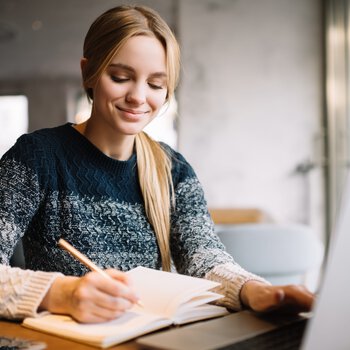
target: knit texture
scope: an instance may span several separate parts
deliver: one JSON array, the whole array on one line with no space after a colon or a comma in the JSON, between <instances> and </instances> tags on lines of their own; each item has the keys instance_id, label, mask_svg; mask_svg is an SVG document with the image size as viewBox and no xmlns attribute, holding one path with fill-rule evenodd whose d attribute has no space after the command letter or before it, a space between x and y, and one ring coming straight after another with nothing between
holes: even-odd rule
<instances>
[{"instance_id":1,"label":"knit texture","mask_svg":"<svg viewBox=\"0 0 350 350\"><path fill-rule=\"evenodd\" d=\"M38 308L41 302L55 278L61 274L55 273L49 273L38 271L23 270L16 268L11 268L8 266L0 265L0 315L3 317L13 319L21 319L25 317L34 317L38 316Z\"/></svg>"},{"instance_id":2,"label":"knit texture","mask_svg":"<svg viewBox=\"0 0 350 350\"><path fill-rule=\"evenodd\" d=\"M139 184L135 153L128 161L119 161L108 157L101 152L68 123L59 127L41 130L22 136L17 142L3 157L0 162L0 263L7 265L17 242L22 236L27 269L60 272L64 274L80 276L86 273L88 269L63 250L57 247L57 242L61 236L103 268L115 268L123 271L127 271L140 265L151 268L161 269L161 260L159 250L154 232L146 217L144 203ZM192 168L181 155L162 143L172 158L172 174L175 192L176 207L171 214L171 230L170 243L173 263L178 272L198 277L204 277L231 281L238 288L233 288L234 297L229 297L231 308L240 308L238 293L242 282L254 278L235 263L215 234L213 224L208 211L202 188ZM220 279L220 273L208 273L215 268L220 272L221 266L226 266ZM23 284L27 283L24 277Z\"/></svg>"}]
</instances>

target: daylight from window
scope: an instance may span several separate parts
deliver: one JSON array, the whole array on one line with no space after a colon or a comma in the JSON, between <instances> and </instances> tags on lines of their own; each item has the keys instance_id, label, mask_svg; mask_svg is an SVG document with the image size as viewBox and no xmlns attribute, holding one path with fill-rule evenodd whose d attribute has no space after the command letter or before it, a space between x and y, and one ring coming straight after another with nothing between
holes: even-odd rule
<instances>
[{"instance_id":1,"label":"daylight from window","mask_svg":"<svg viewBox=\"0 0 350 350\"><path fill-rule=\"evenodd\" d=\"M0 96L0 157L16 142L17 138L28 131L28 101L26 96L20 95L14 96Z\"/></svg>"}]
</instances>

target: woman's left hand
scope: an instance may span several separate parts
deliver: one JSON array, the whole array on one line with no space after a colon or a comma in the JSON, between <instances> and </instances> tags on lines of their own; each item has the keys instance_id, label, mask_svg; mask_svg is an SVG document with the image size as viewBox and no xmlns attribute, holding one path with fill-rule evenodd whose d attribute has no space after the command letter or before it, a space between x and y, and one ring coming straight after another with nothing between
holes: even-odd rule
<instances>
[{"instance_id":1,"label":"woman's left hand","mask_svg":"<svg viewBox=\"0 0 350 350\"><path fill-rule=\"evenodd\" d=\"M306 312L311 311L315 298L314 294L310 292L307 288L301 285L272 286L261 282L251 280L245 283L242 288L240 295L241 301L244 305L257 312L268 312L275 311L295 313Z\"/></svg>"}]
</instances>

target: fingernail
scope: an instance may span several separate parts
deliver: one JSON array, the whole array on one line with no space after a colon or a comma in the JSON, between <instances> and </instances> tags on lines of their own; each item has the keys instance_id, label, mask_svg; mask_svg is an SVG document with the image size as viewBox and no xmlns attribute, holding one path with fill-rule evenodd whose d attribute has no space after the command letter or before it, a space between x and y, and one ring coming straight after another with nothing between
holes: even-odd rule
<instances>
[{"instance_id":1,"label":"fingernail","mask_svg":"<svg viewBox=\"0 0 350 350\"><path fill-rule=\"evenodd\" d=\"M278 302L282 302L284 299L284 295L283 291L279 291L277 292Z\"/></svg>"}]
</instances>

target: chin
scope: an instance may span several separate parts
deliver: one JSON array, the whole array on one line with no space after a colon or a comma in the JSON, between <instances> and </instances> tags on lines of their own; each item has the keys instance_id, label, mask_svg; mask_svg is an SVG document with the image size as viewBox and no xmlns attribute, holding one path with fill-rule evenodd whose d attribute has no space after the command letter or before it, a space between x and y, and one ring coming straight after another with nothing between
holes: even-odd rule
<instances>
[{"instance_id":1,"label":"chin","mask_svg":"<svg viewBox=\"0 0 350 350\"><path fill-rule=\"evenodd\" d=\"M144 128L137 128L129 129L131 128L127 129L126 129L122 131L122 133L128 136L135 136L144 130L142 129Z\"/></svg>"},{"instance_id":2,"label":"chin","mask_svg":"<svg viewBox=\"0 0 350 350\"><path fill-rule=\"evenodd\" d=\"M122 131L126 134L129 135L135 135L143 131L149 123L145 124L139 125L129 125L124 127Z\"/></svg>"}]
</instances>

